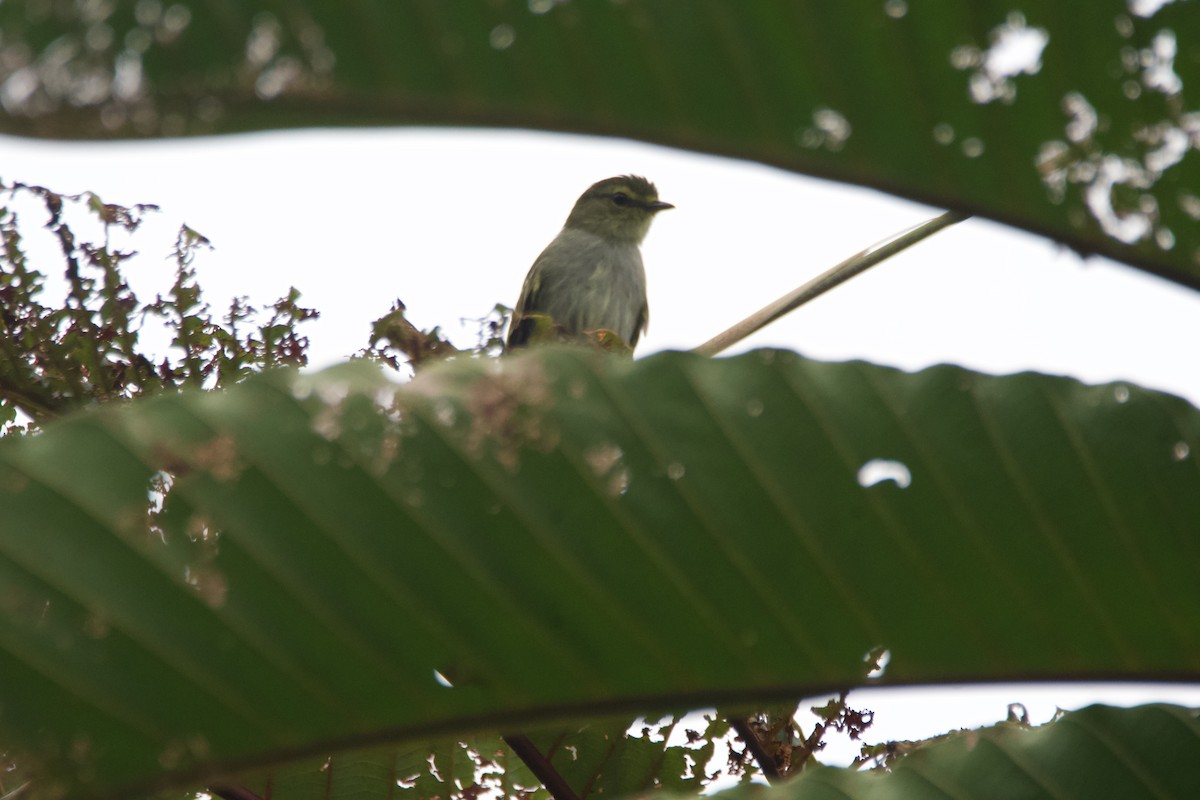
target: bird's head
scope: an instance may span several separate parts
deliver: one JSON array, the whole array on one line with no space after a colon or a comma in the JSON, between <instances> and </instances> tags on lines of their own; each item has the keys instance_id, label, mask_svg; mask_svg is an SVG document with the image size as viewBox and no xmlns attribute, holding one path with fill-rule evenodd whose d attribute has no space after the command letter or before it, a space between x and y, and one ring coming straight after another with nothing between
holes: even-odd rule
<instances>
[{"instance_id":1,"label":"bird's head","mask_svg":"<svg viewBox=\"0 0 1200 800\"><path fill-rule=\"evenodd\" d=\"M653 217L660 211L673 208L673 205L659 200L657 190L653 183L639 176L626 175L605 179L594 184L578 199L567 220L566 227L580 229L609 238L640 243L646 235Z\"/></svg>"}]
</instances>

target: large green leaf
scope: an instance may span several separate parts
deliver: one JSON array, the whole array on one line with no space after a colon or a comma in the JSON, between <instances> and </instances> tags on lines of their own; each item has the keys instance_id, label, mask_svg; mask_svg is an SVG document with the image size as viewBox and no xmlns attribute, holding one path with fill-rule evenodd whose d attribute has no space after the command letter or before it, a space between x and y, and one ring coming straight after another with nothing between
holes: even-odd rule
<instances>
[{"instance_id":1,"label":"large green leaf","mask_svg":"<svg viewBox=\"0 0 1200 800\"><path fill-rule=\"evenodd\" d=\"M56 137L162 136L303 126L429 124L520 126L624 136L757 160L801 172L879 188L943 207L982 214L1059 239L1082 251L1110 255L1194 287L1200 286L1200 162L1195 104L1185 90L1200 79L1200 6L1193 2L1135 3L1124 0L980 0L938 3L927 0L844 0L835 4L786 0L639 0L632 2L533 0L449 4L432 0L259 0L255 2L84 2L0 3L0 84L4 87L0 132Z\"/></svg>"},{"instance_id":2,"label":"large green leaf","mask_svg":"<svg viewBox=\"0 0 1200 800\"><path fill-rule=\"evenodd\" d=\"M239 769L382 743L553 726L568 718L800 696L861 682L864 654L880 645L892 651L884 683L1051 678L1196 679L1200 674L1200 470L1200 413L1179 399L1125 385L1093 387L1033 373L997 379L946 366L909 374L860 363L826 364L771 350L719 361L667 353L635 362L553 348L494 363L464 362L432 368L404 387L389 387L368 367L307 378L272 373L220 394L184 394L76 416L26 441L0 441L0 730L26 766L79 795L113 796ZM164 513L147 524L147 482L158 468L175 475ZM870 485L873 466L898 479Z\"/></svg>"},{"instance_id":3,"label":"large green leaf","mask_svg":"<svg viewBox=\"0 0 1200 800\"><path fill-rule=\"evenodd\" d=\"M265 797L271 796L293 800L326 800L343 797L366 798L472 796L473 790L501 791L504 798L517 796L530 800L547 800L550 796L532 773L498 736L474 736L424 744L407 742L394 746L322 756L235 777L236 784ZM714 752L714 739L728 731L726 722L711 719L693 734L704 739L695 744L668 742L674 720L660 736L627 736L628 720L606 720L573 725L570 729L535 733L532 743L579 797L622 797L655 789L696 794L704 787L705 765Z\"/></svg>"},{"instance_id":4,"label":"large green leaf","mask_svg":"<svg viewBox=\"0 0 1200 800\"><path fill-rule=\"evenodd\" d=\"M896 762L890 771L857 772L828 768L806 771L799 779L764 792L759 788L734 790L716 795L726 800L749 797L771 800L924 800L931 797L967 797L977 800L1024 798L1185 798L1200 795L1200 773L1193 769L1179 769L1182 764L1195 764L1200 757L1200 722L1195 711L1162 704L1129 709L1093 706L1068 714L1040 728L1030 729L1007 723L985 730L956 732L940 742L920 748Z\"/></svg>"}]
</instances>

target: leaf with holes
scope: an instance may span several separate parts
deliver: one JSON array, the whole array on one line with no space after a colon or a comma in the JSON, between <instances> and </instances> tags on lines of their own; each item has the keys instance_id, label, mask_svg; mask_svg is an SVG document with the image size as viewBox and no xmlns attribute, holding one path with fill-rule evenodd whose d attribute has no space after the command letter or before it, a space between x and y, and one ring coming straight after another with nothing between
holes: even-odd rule
<instances>
[{"instance_id":1,"label":"leaf with holes","mask_svg":"<svg viewBox=\"0 0 1200 800\"><path fill-rule=\"evenodd\" d=\"M392 386L363 364L311 377L275 372L218 394L188 393L77 415L30 439L0 441L0 672L0 732L25 772L76 796L111 797L384 744L487 732L563 730L591 717L792 698L856 684L1031 679L1196 679L1200 671L1200 545L1193 520L1200 519L1200 413L1179 399L1129 386L1093 386L1032 373L997 379L946 366L911 374L861 363L827 364L772 350L722 361L668 353L633 362L575 350L548 348L493 363L463 362L430 367L409 385ZM872 461L903 465L908 483L863 478ZM163 510L157 511L147 486L160 469L172 475ZM865 679L865 655L890 651L883 677Z\"/></svg>"},{"instance_id":2,"label":"leaf with holes","mask_svg":"<svg viewBox=\"0 0 1200 800\"><path fill-rule=\"evenodd\" d=\"M843 0L837 3L797 3L792 0L641 0L635 3L542 1L445 4L418 0L293 0L284 7L264 2L151 4L126 0L95 5L58 4L53 13L28 12L24 3L0 3L5 58L0 60L4 133L62 138L145 137L336 125L445 125L535 128L618 136L741 158L878 189L951 210L980 214L1054 238L1082 252L1106 254L1195 288L1200 287L1200 156L1197 152L1198 4L1121 0L985 0L945 5L899 0Z\"/></svg>"},{"instance_id":3,"label":"leaf with holes","mask_svg":"<svg viewBox=\"0 0 1200 800\"><path fill-rule=\"evenodd\" d=\"M907 751L885 771L860 772L828 768L807 771L796 780L770 789L759 787L737 789L713 795L726 800L754 797L775 800L914 800L937 796L998 800L1004 798L1193 797L1200 791L1200 779L1195 770L1179 768L1200 758L1200 724L1196 711L1163 704L1127 709L1093 706L1064 715L1057 720L1032 730L1009 722L981 730L955 732L937 741L898 748Z\"/></svg>"}]
</instances>

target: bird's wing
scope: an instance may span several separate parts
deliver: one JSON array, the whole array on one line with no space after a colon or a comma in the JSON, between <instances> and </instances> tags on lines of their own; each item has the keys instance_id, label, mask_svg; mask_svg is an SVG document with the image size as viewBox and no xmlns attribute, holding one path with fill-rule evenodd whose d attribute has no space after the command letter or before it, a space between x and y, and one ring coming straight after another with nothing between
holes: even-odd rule
<instances>
[{"instance_id":1,"label":"bird's wing","mask_svg":"<svg viewBox=\"0 0 1200 800\"><path fill-rule=\"evenodd\" d=\"M648 331L649 321L649 312L648 303L643 304L637 315L631 339L628 343L631 349L635 348L642 334Z\"/></svg>"},{"instance_id":2,"label":"bird's wing","mask_svg":"<svg viewBox=\"0 0 1200 800\"><path fill-rule=\"evenodd\" d=\"M533 320L526 318L528 314L542 313L540 296L543 288L542 266L544 262L545 252L544 250L530 269L523 283L521 293L512 315L506 348L525 346L534 330Z\"/></svg>"},{"instance_id":3,"label":"bird's wing","mask_svg":"<svg viewBox=\"0 0 1200 800\"><path fill-rule=\"evenodd\" d=\"M536 313L538 306L538 296L540 292L542 282L539 267L540 258L531 268L524 280L520 296L513 312L514 319L528 313Z\"/></svg>"},{"instance_id":4,"label":"bird's wing","mask_svg":"<svg viewBox=\"0 0 1200 800\"><path fill-rule=\"evenodd\" d=\"M554 317L565 316L561 308L550 308L547 301L556 296L570 296L563 285L568 284L576 277L571 266L574 262L588 258L586 250L580 251L576 233L564 229L541 253L531 267L524 281L521 294L513 313L507 344L510 348L526 345L536 329L535 320L528 319L528 315L539 314Z\"/></svg>"}]
</instances>

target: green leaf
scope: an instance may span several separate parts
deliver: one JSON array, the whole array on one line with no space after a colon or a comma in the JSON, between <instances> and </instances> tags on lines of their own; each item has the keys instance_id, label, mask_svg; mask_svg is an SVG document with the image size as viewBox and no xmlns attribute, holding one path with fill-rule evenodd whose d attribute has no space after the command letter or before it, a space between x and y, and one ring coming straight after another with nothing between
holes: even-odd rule
<instances>
[{"instance_id":1,"label":"green leaf","mask_svg":"<svg viewBox=\"0 0 1200 800\"><path fill-rule=\"evenodd\" d=\"M296 800L349 796L469 797L473 791L501 789L504 797L518 796L546 800L551 797L530 771L497 736L484 736L350 752L270 768L263 773L238 776L237 783L263 797L270 795ZM691 746L672 744L646 736L625 736L629 721L602 721L573 726L569 731L544 732L534 736L534 744L582 799L592 796L617 797L640 794L658 786L673 791L700 792L703 767L714 751L711 742ZM716 721L709 732L713 739L728 727ZM685 754L701 767L687 772Z\"/></svg>"},{"instance_id":2,"label":"green leaf","mask_svg":"<svg viewBox=\"0 0 1200 800\"><path fill-rule=\"evenodd\" d=\"M1180 399L1126 385L1094 387L1032 373L998 379L947 366L910 374L861 363L825 364L773 350L720 361L675 352L632 362L578 350L547 348L495 362L462 361L432 367L398 388L361 363L311 378L272 372L221 393L185 393L74 416L30 439L0 441L0 733L24 767L75 796L120 796L363 747L490 732L554 730L569 720L798 697L863 682L864 655L880 645L891 653L883 684L1029 679L1196 679L1200 674L1200 556L1194 521L1200 517L1200 413ZM148 485L158 469L174 475L163 513L148 515ZM873 467L898 479L870 485Z\"/></svg>"},{"instance_id":3,"label":"green leaf","mask_svg":"<svg viewBox=\"0 0 1200 800\"><path fill-rule=\"evenodd\" d=\"M1199 288L1200 163L1195 144L1195 99L1186 93L1200 78L1196 31L1200 31L1200 6L1183 2L1136 14L1125 0L980 0L942 5L903 0L844 0L838 3L797 3L792 0L643 0L625 3L540 0L453 4L390 0L148 4L123 0L99 7L56 4L53 11L0 3L6 58L0 61L0 84L7 86L0 131L24 135L85 138L164 136L312 126L438 124L528 127L621 136L755 160L795 171L867 186L949 209L981 214L1057 239L1083 252L1105 254Z\"/></svg>"},{"instance_id":4,"label":"green leaf","mask_svg":"<svg viewBox=\"0 0 1200 800\"><path fill-rule=\"evenodd\" d=\"M807 771L794 781L765 790L761 787L741 788L713 795L726 800L750 797L766 800L885 800L903 800L934 797L968 797L980 800L995 798L1194 797L1200 790L1200 779L1195 770L1180 769L1180 764L1194 764L1200 756L1200 723L1195 710L1166 705L1151 705L1130 709L1117 709L1097 705L1064 715L1056 721L1032 730L1008 722L988 729L957 732L934 744L922 745L896 762L889 771L856 772L826 767Z\"/></svg>"}]
</instances>

